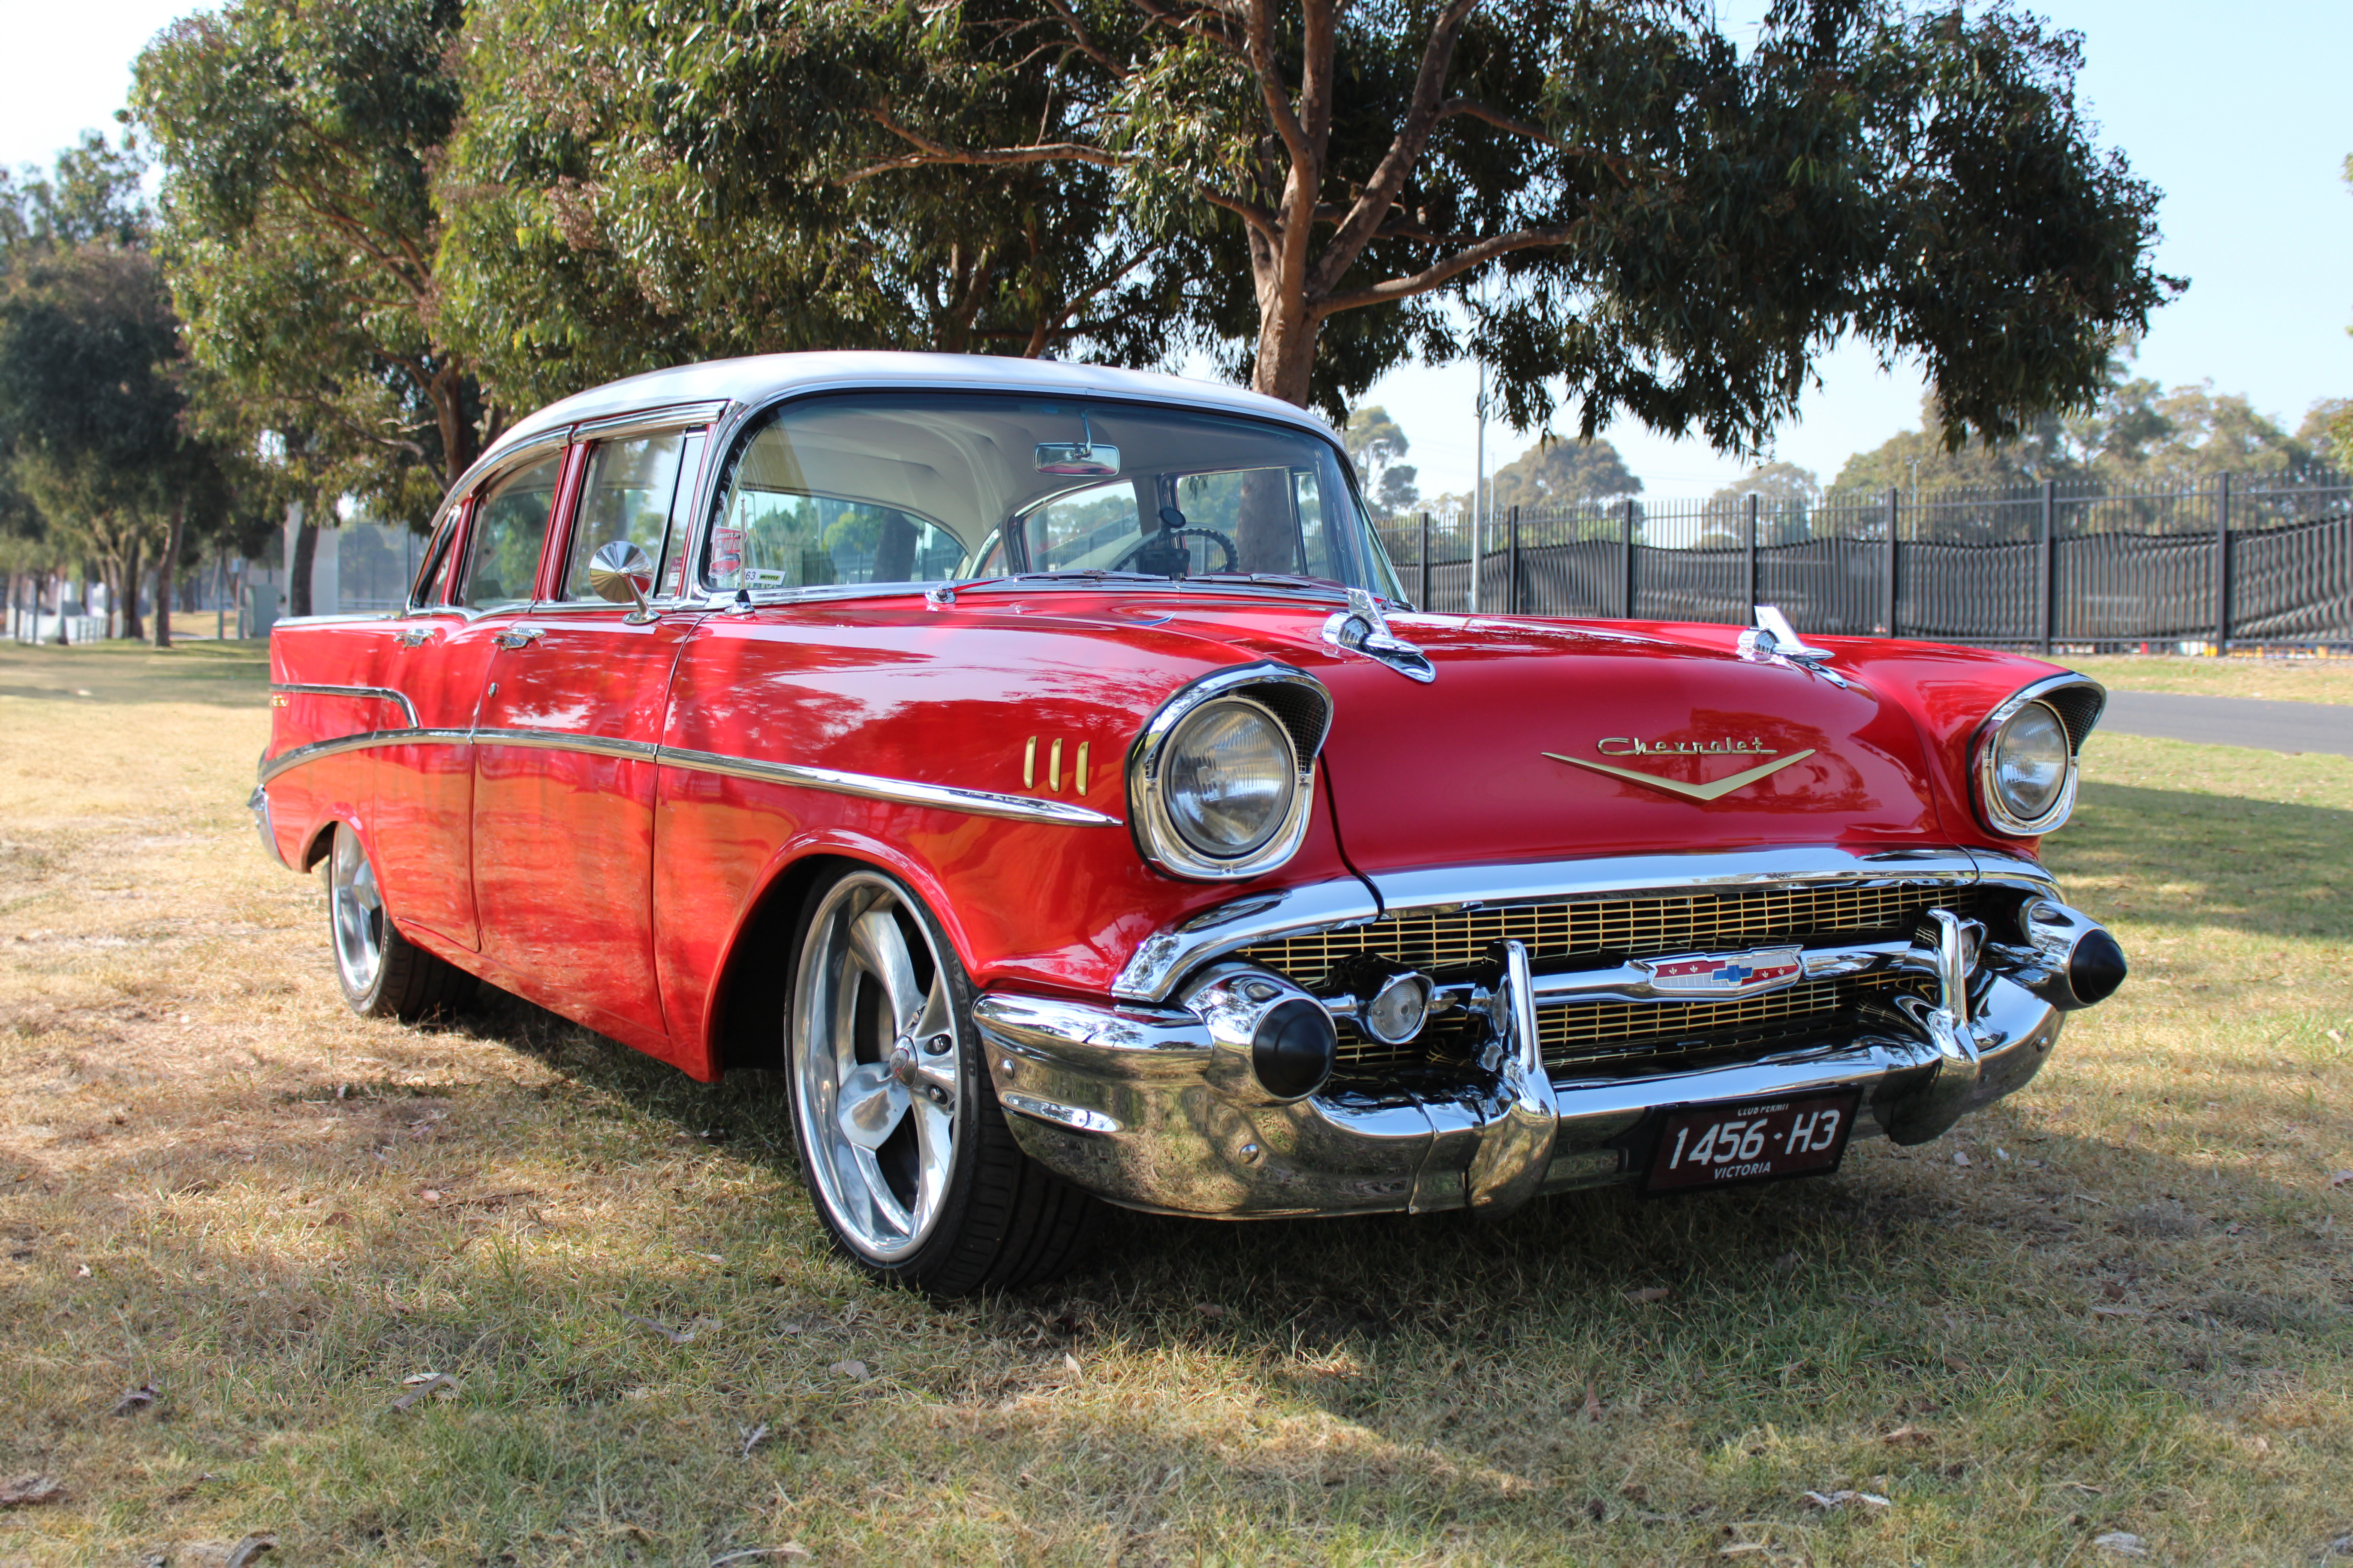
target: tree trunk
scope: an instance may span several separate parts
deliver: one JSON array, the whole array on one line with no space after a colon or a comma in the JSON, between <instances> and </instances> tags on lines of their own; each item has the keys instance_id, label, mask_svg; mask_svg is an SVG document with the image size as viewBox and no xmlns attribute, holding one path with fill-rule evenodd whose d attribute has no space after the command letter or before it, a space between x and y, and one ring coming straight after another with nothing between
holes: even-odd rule
<instances>
[{"instance_id":1,"label":"tree trunk","mask_svg":"<svg viewBox=\"0 0 2353 1568\"><path fill-rule=\"evenodd\" d=\"M1261 288L1261 321L1252 374L1252 389L1300 407L1308 406L1320 321L1310 313L1304 301L1278 288Z\"/></svg>"},{"instance_id":2,"label":"tree trunk","mask_svg":"<svg viewBox=\"0 0 2353 1568\"><path fill-rule=\"evenodd\" d=\"M66 575L61 568L57 574L56 592L57 615L59 623L58 643L61 647L68 646L69 640L65 618L66 591Z\"/></svg>"},{"instance_id":3,"label":"tree trunk","mask_svg":"<svg viewBox=\"0 0 2353 1568\"><path fill-rule=\"evenodd\" d=\"M179 558L185 537L185 506L184 500L175 504L164 548L157 563L155 575L154 644L159 649L171 647L171 602L178 570Z\"/></svg>"},{"instance_id":4,"label":"tree trunk","mask_svg":"<svg viewBox=\"0 0 2353 1568\"><path fill-rule=\"evenodd\" d=\"M288 614L292 616L306 616L312 614L312 571L315 559L318 530L309 520L306 511L300 517L290 573Z\"/></svg>"},{"instance_id":5,"label":"tree trunk","mask_svg":"<svg viewBox=\"0 0 2353 1568\"><path fill-rule=\"evenodd\" d=\"M133 531L126 542L121 569L121 576L125 590L123 598L124 635L130 641L144 640L144 628L138 602L141 593L142 536Z\"/></svg>"}]
</instances>

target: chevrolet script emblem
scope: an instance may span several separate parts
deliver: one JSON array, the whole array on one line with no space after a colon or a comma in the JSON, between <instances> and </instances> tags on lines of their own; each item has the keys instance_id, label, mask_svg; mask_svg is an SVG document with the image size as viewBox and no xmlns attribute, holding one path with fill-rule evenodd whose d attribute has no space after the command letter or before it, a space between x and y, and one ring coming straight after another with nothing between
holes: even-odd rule
<instances>
[{"instance_id":1,"label":"chevrolet script emblem","mask_svg":"<svg viewBox=\"0 0 2353 1568\"><path fill-rule=\"evenodd\" d=\"M1648 972L1652 992L1679 995L1720 997L1746 995L1779 988L1801 978L1804 971L1801 949L1796 945L1736 953L1691 954L1635 961L1634 966Z\"/></svg>"},{"instance_id":2,"label":"chevrolet script emblem","mask_svg":"<svg viewBox=\"0 0 2353 1568\"><path fill-rule=\"evenodd\" d=\"M1550 759L1703 802L1712 801L1815 754L1811 749L1778 757L1754 740L1725 740L1688 742L1654 742L1629 737L1606 737L1595 748L1604 755L1632 756L1763 755L1776 759L1712 782L1687 783L1623 767L1549 752L1542 753Z\"/></svg>"}]
</instances>

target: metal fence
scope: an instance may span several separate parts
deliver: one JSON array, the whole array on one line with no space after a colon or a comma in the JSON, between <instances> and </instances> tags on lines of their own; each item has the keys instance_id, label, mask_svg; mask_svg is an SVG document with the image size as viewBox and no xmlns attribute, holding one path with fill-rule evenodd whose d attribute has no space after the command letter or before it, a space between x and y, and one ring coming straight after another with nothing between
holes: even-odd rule
<instances>
[{"instance_id":1,"label":"metal fence","mask_svg":"<svg viewBox=\"0 0 2353 1568\"><path fill-rule=\"evenodd\" d=\"M1778 605L1802 631L2044 648L2256 644L2353 648L2353 480L2321 473L2292 481L2219 476L2188 488L2115 491L2053 482L2021 490L1841 495L1808 501L1759 495L1664 505L1634 501L1497 515L1478 549L1468 518L1429 514L1381 525L1383 538L1415 603L1430 609L1748 624L1756 604Z\"/></svg>"}]
</instances>

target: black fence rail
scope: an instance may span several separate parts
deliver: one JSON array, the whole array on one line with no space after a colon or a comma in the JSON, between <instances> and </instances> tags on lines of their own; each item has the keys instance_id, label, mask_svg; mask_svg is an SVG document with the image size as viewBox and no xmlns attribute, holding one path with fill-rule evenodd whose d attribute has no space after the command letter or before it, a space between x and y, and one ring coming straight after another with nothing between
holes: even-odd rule
<instances>
[{"instance_id":1,"label":"black fence rail","mask_svg":"<svg viewBox=\"0 0 2353 1568\"><path fill-rule=\"evenodd\" d=\"M1887 493L1804 500L1759 495L1668 506L1635 501L1496 516L1480 541L1466 517L1430 515L1382 525L1383 538L1414 602L1429 609L1747 624L1757 604L1778 605L1801 630L2010 647L2278 644L2353 648L2353 481L2322 474L2263 483L2225 476L2171 490L2095 491L2053 484L2010 492Z\"/></svg>"}]
</instances>

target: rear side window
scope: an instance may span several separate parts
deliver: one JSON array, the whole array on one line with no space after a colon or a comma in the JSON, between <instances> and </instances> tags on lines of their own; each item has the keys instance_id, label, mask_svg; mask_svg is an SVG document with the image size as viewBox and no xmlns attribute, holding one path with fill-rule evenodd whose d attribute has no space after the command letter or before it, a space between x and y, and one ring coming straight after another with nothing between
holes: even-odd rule
<instances>
[{"instance_id":1,"label":"rear side window","mask_svg":"<svg viewBox=\"0 0 2353 1568\"><path fill-rule=\"evenodd\" d=\"M411 608L425 608L443 603L452 553L451 545L462 521L464 510L462 506L451 510L429 543L425 560L412 586L408 603Z\"/></svg>"},{"instance_id":2,"label":"rear side window","mask_svg":"<svg viewBox=\"0 0 2353 1568\"><path fill-rule=\"evenodd\" d=\"M513 607L531 603L564 459L560 452L496 480L477 504L470 538L470 556L459 604L477 610Z\"/></svg>"},{"instance_id":3,"label":"rear side window","mask_svg":"<svg viewBox=\"0 0 2353 1568\"><path fill-rule=\"evenodd\" d=\"M656 582L667 580L662 563L676 548L670 543L673 520L684 521L678 493L682 480L691 484L693 455L698 454L702 434L675 430L602 442L593 451L574 526L564 581L563 598L573 602L598 600L588 581L588 565L596 552L609 542L623 541L639 546L656 568Z\"/></svg>"}]
</instances>

